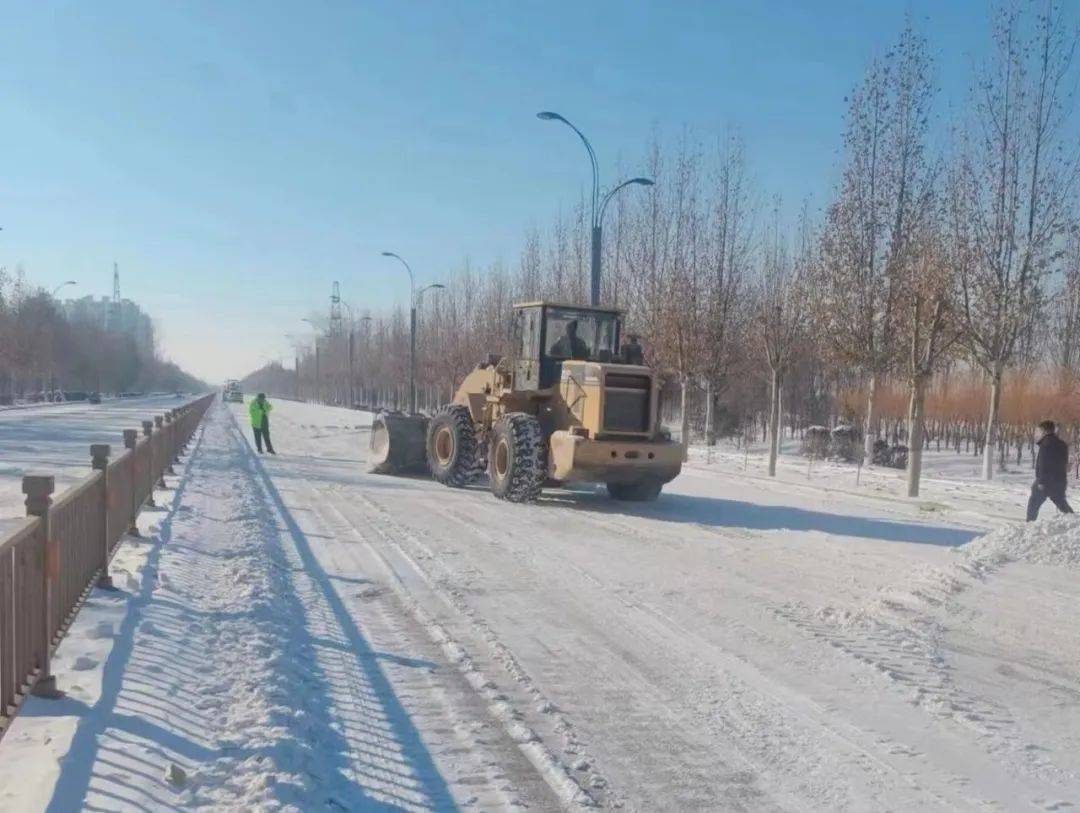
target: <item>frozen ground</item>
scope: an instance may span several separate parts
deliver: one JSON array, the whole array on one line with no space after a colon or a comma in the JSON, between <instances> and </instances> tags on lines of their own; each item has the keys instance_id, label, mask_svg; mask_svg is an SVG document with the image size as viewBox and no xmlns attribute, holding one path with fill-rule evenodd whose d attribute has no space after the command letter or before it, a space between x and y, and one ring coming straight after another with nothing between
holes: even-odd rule
<instances>
[{"instance_id":1,"label":"frozen ground","mask_svg":"<svg viewBox=\"0 0 1080 813\"><path fill-rule=\"evenodd\" d=\"M21 479L25 473L55 474L57 493L90 472L90 445L94 443L110 443L117 454L123 449L122 433L124 429L141 429L141 422L194 399L189 396L179 399L172 395L139 398L108 400L96 406L83 402L35 405L0 411L0 528L6 519L24 515Z\"/></svg>"},{"instance_id":2,"label":"frozen ground","mask_svg":"<svg viewBox=\"0 0 1080 813\"><path fill-rule=\"evenodd\" d=\"M776 481L762 476L762 459L729 452L698 454L656 504L620 505L592 488L548 492L536 506L497 502L483 486L452 491L423 478L381 478L365 471L367 433L357 413L281 402L273 415L277 457L250 458L218 407L186 481L129 599L107 598L124 623L104 660L108 702L89 696L58 783L43 782L55 805L100 787L94 807L114 810L129 791L148 810L202 804L224 810L241 798L253 809L274 809L310 792L329 809L381 798L367 759L390 752L415 783L407 803L420 807L592 804L634 810L1062 810L1080 803L1080 630L1076 623L1080 529L1075 519L1047 516L1030 534L1013 524L1026 498L1024 470L992 485L971 483L946 456L930 461L922 499L901 499L902 473L856 469L785 458ZM68 750L60 733L45 745L32 727L66 720L36 701L0 746L0 767L13 750L35 766ZM374 709L399 721L371 748L349 721L365 726ZM173 789L161 779L169 761L184 767L190 784ZM334 757L311 773L300 755L326 747ZM344 688L366 682L367 707L343 699ZM385 682L360 665L376 663Z\"/></svg>"}]
</instances>

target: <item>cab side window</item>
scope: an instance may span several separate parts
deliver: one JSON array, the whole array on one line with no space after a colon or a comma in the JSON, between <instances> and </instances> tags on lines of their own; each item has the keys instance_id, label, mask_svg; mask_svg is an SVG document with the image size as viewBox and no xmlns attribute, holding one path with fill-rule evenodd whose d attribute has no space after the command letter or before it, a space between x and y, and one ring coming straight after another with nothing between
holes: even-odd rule
<instances>
[{"instance_id":1,"label":"cab side window","mask_svg":"<svg viewBox=\"0 0 1080 813\"><path fill-rule=\"evenodd\" d=\"M520 358L533 359L539 358L539 342L540 322L537 308L530 308L519 311L521 343L520 348Z\"/></svg>"}]
</instances>

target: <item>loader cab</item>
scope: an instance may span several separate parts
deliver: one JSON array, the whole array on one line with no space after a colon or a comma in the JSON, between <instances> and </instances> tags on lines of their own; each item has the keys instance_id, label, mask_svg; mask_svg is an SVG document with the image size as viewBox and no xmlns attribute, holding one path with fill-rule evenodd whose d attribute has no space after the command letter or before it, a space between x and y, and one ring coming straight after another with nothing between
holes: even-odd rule
<instances>
[{"instance_id":1,"label":"loader cab","mask_svg":"<svg viewBox=\"0 0 1080 813\"><path fill-rule=\"evenodd\" d=\"M564 305L542 302L514 305L512 333L514 356L514 388L518 390L544 390L555 386L561 376L563 362L569 360L583 360L607 363L617 361L621 325L620 312L616 310Z\"/></svg>"}]
</instances>

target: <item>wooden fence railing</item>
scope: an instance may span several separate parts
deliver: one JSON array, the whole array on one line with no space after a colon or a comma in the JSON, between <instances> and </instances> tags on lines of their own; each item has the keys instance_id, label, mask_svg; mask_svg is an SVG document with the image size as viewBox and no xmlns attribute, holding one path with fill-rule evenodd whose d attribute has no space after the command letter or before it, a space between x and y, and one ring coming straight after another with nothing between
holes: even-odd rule
<instances>
[{"instance_id":1,"label":"wooden fence railing","mask_svg":"<svg viewBox=\"0 0 1080 813\"><path fill-rule=\"evenodd\" d=\"M124 534L137 533L135 519L144 505L153 505L153 489L164 485L164 477L192 437L215 396L206 396L143 423L142 438L136 430L124 430L124 452L111 461L109 444L91 445L91 474L53 500L54 478L50 475L27 475L22 479L28 518L0 537L0 738L28 693L51 698L59 695L50 668L51 655L94 585L111 586L107 568Z\"/></svg>"}]
</instances>

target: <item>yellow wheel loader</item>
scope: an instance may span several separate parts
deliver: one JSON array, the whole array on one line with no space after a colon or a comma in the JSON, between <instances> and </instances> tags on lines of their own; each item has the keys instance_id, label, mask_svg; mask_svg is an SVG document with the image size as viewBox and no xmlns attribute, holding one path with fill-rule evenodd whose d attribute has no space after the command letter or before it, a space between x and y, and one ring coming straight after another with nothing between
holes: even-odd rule
<instances>
[{"instance_id":1,"label":"yellow wheel loader","mask_svg":"<svg viewBox=\"0 0 1080 813\"><path fill-rule=\"evenodd\" d=\"M658 417L658 383L653 370L643 364L640 346L633 342L620 346L621 314L616 310L532 302L513 306L512 357L490 357L466 376L452 401L429 417L382 412L374 417L370 440L374 472L398 473L428 469L434 478L447 486L463 487L487 473L495 496L519 503L536 499L544 485L580 481L604 483L612 497L623 500L654 500L665 484L680 474L686 447L660 428Z\"/></svg>"}]
</instances>

